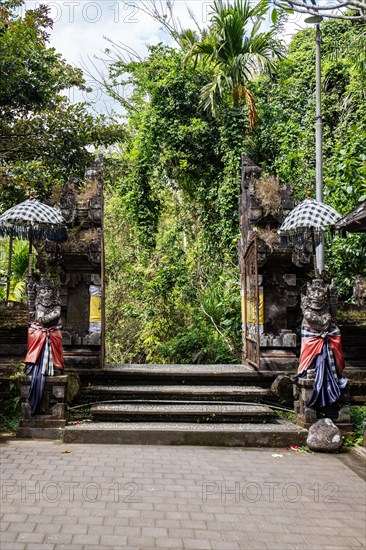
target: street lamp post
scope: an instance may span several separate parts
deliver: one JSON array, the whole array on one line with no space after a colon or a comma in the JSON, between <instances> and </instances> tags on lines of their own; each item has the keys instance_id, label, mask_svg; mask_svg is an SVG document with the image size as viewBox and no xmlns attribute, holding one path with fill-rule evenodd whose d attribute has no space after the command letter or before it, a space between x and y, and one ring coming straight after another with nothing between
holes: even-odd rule
<instances>
[{"instance_id":1,"label":"street lamp post","mask_svg":"<svg viewBox=\"0 0 366 550\"><path fill-rule=\"evenodd\" d=\"M318 21L316 23L316 198L319 202L323 202L323 130L322 109L321 86L321 40L320 17L318 17ZM316 250L317 258L317 266L320 274L324 269L324 236L322 235L321 241Z\"/></svg>"},{"instance_id":2,"label":"street lamp post","mask_svg":"<svg viewBox=\"0 0 366 550\"><path fill-rule=\"evenodd\" d=\"M322 16L314 16L304 19L306 23L316 23L316 54L315 58L316 80L316 133L315 137L316 151L316 198L319 202L323 203L323 131L322 108L322 103L321 90L322 86L321 81L321 31L320 24L322 20ZM324 236L322 235L320 244L316 247L317 271L321 274L324 269Z\"/></svg>"}]
</instances>

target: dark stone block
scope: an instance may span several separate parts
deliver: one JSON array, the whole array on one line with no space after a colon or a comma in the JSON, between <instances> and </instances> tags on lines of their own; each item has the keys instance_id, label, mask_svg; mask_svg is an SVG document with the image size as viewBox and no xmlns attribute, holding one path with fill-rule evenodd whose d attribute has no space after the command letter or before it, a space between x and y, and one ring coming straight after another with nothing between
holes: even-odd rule
<instances>
[{"instance_id":1,"label":"dark stone block","mask_svg":"<svg viewBox=\"0 0 366 550\"><path fill-rule=\"evenodd\" d=\"M81 334L88 331L89 325L89 301L90 299L88 286L84 283L80 283L73 288L69 288L68 295L67 324L68 327L72 327L77 334Z\"/></svg>"},{"instance_id":2,"label":"dark stone block","mask_svg":"<svg viewBox=\"0 0 366 550\"><path fill-rule=\"evenodd\" d=\"M32 377L24 375L18 378L21 386L21 395L22 401L21 405L22 417L17 433L17 437L46 438L60 438L62 435L62 429L66 425L67 419L66 401L68 377L67 375L50 376L46 377L45 387L43 399L39 410L33 416L31 413L31 408L28 402L29 391Z\"/></svg>"},{"instance_id":3,"label":"dark stone block","mask_svg":"<svg viewBox=\"0 0 366 550\"><path fill-rule=\"evenodd\" d=\"M293 404L293 384L290 377L285 375L278 375L273 383L272 382L271 390L278 396L282 403L292 406Z\"/></svg>"},{"instance_id":4,"label":"dark stone block","mask_svg":"<svg viewBox=\"0 0 366 550\"><path fill-rule=\"evenodd\" d=\"M292 372L296 369L298 360L295 354L291 353L287 350L269 350L267 349L262 352L261 349L260 362L260 370L263 371Z\"/></svg>"},{"instance_id":5,"label":"dark stone block","mask_svg":"<svg viewBox=\"0 0 366 550\"><path fill-rule=\"evenodd\" d=\"M64 431L63 427L19 427L16 434L17 438L38 439L51 439L55 440L62 439Z\"/></svg>"}]
</instances>

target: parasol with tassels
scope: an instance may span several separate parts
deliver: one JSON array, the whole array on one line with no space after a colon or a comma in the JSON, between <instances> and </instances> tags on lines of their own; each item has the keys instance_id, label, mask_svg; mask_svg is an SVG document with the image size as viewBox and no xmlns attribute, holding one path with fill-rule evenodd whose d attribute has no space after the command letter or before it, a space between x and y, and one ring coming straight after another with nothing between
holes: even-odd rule
<instances>
[{"instance_id":1,"label":"parasol with tassels","mask_svg":"<svg viewBox=\"0 0 366 550\"><path fill-rule=\"evenodd\" d=\"M281 236L282 244L286 244L287 239L291 240L296 239L304 243L309 239L312 240L314 259L315 257L315 248L321 241L323 233L327 228L335 225L342 217L338 212L331 207L312 198L307 198L296 206L284 220L278 232ZM315 270L317 270L315 262Z\"/></svg>"},{"instance_id":2,"label":"parasol with tassels","mask_svg":"<svg viewBox=\"0 0 366 550\"><path fill-rule=\"evenodd\" d=\"M59 210L55 208L42 203L34 198L30 198L23 202L10 208L0 216L0 236L10 236L7 290L6 296L8 300L11 269L12 241L14 237L16 237L29 240L29 257L28 272L29 278L32 274L32 245L34 240L49 240L61 242L67 240L67 231L66 222Z\"/></svg>"}]
</instances>

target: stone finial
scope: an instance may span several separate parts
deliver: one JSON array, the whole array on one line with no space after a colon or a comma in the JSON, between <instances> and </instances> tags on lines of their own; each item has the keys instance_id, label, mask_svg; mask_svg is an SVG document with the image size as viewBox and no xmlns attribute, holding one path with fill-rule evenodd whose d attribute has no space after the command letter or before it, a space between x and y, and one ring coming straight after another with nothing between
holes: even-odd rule
<instances>
[{"instance_id":1,"label":"stone finial","mask_svg":"<svg viewBox=\"0 0 366 550\"><path fill-rule=\"evenodd\" d=\"M260 174L261 170L250 158L246 153L242 153L241 163L242 165L242 188L246 190L249 186L249 180L252 178L258 178Z\"/></svg>"}]
</instances>

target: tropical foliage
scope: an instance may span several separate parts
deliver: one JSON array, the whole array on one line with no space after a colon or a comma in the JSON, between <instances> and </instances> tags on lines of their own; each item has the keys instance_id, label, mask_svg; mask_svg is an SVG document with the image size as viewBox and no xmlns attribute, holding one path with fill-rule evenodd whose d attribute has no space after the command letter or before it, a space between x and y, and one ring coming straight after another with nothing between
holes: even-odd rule
<instances>
[{"instance_id":1,"label":"tropical foliage","mask_svg":"<svg viewBox=\"0 0 366 550\"><path fill-rule=\"evenodd\" d=\"M49 196L68 176L80 176L92 157L90 148L120 142L120 152L106 155L106 196L107 356L109 361L194 362L226 362L239 361L241 344L239 275L237 253L239 231L240 159L244 150L263 168L263 173L278 176L281 183L293 184L297 198L304 198L306 189L314 186L315 172L314 126L315 122L315 51L314 32L311 28L295 34L286 53L277 36L284 18L280 11L274 12L271 25L263 30L264 19L269 17L269 2L262 0L254 7L244 0L229 3L213 2L213 18L206 29L172 33L176 47L160 44L149 46L147 57L127 60L110 47L106 90L125 107L125 125L100 117L93 117L84 104L70 104L64 93L73 87L85 88L82 72L68 65L47 42L52 23L45 7L27 10L22 18L15 12L22 0L7 0L0 5L0 157L0 211L25 198L33 187L39 199ZM366 43L365 22L348 20L323 22L324 181L326 201L345 215L366 196L366 96ZM335 239L327 247L327 267L336 280L344 299L350 299L354 275L365 272L365 236L357 235L343 240ZM14 250L12 296L21 299L24 251L20 242ZM116 93L117 87L132 88L131 96Z\"/></svg>"},{"instance_id":2,"label":"tropical foliage","mask_svg":"<svg viewBox=\"0 0 366 550\"><path fill-rule=\"evenodd\" d=\"M82 71L69 65L53 48L48 47L49 32L53 23L48 14L49 8L42 5L33 10L26 10L23 17L16 10L23 5L23 0L5 0L0 7L0 179L2 192L0 198L0 211L28 197L30 189L35 189L38 199L49 195L54 187L71 175L80 175L93 156L87 147L113 143L123 135L123 128L102 117L91 117L84 104L71 104L65 94L73 87L85 89Z\"/></svg>"},{"instance_id":3,"label":"tropical foliage","mask_svg":"<svg viewBox=\"0 0 366 550\"><path fill-rule=\"evenodd\" d=\"M324 125L323 139L324 159L324 200L344 215L353 210L366 196L366 23L345 21L328 21L322 24L323 121ZM289 55L279 63L276 78L270 82L265 78L259 78L252 86L258 98L259 122L253 134L252 153L267 172L277 174L282 181L292 184L299 199L303 199L307 188L315 190L315 141L314 137L315 117L315 38L313 28L296 33L289 47ZM326 267L335 279L342 297L349 298L356 273L365 273L366 238L361 235L353 235L344 239L336 238L327 244Z\"/></svg>"}]
</instances>

